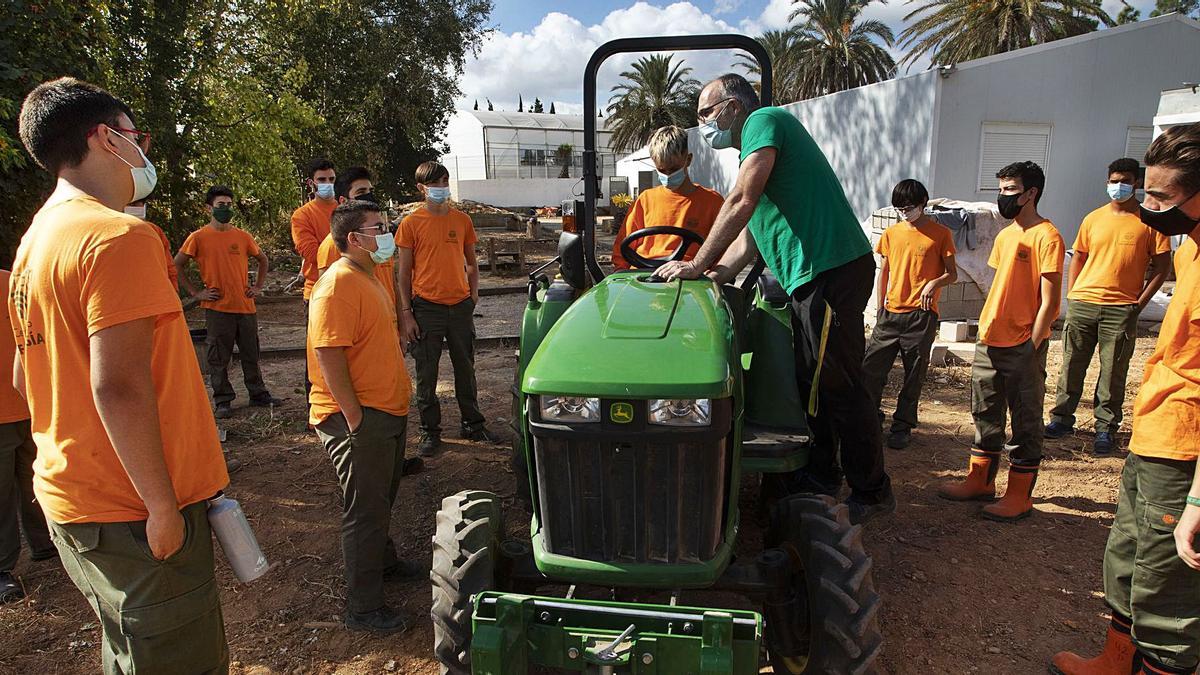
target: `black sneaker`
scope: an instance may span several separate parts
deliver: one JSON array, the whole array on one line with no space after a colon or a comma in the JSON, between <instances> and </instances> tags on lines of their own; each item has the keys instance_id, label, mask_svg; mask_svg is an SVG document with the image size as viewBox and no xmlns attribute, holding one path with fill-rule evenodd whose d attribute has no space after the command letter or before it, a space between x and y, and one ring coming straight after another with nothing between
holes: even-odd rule
<instances>
[{"instance_id":1,"label":"black sneaker","mask_svg":"<svg viewBox=\"0 0 1200 675\"><path fill-rule=\"evenodd\" d=\"M44 551L38 551L32 552L30 557L31 561L38 562L56 559L60 557L59 551L56 548L52 547Z\"/></svg>"},{"instance_id":2,"label":"black sneaker","mask_svg":"<svg viewBox=\"0 0 1200 675\"><path fill-rule=\"evenodd\" d=\"M1115 440L1110 432L1098 432L1095 436L1093 448L1093 454L1097 456L1107 456L1112 454L1116 446Z\"/></svg>"},{"instance_id":3,"label":"black sneaker","mask_svg":"<svg viewBox=\"0 0 1200 675\"><path fill-rule=\"evenodd\" d=\"M255 407L276 407L280 406L284 403L284 399L277 398L269 395L263 398L251 399L249 405Z\"/></svg>"},{"instance_id":4,"label":"black sneaker","mask_svg":"<svg viewBox=\"0 0 1200 675\"><path fill-rule=\"evenodd\" d=\"M379 633L395 633L405 631L408 626L408 620L403 614L386 605L378 609L369 612L357 613L347 611L344 621L346 628L350 630L367 631Z\"/></svg>"},{"instance_id":5,"label":"black sneaker","mask_svg":"<svg viewBox=\"0 0 1200 675\"><path fill-rule=\"evenodd\" d=\"M461 428L460 433L462 439L490 444L496 444L499 440L485 427L481 427L474 429Z\"/></svg>"},{"instance_id":6,"label":"black sneaker","mask_svg":"<svg viewBox=\"0 0 1200 675\"><path fill-rule=\"evenodd\" d=\"M889 490L886 496L878 502L870 503L862 502L851 496L845 503L849 510L849 519L852 524L863 524L877 517L890 514L895 511L897 504L894 493Z\"/></svg>"},{"instance_id":7,"label":"black sneaker","mask_svg":"<svg viewBox=\"0 0 1200 675\"><path fill-rule=\"evenodd\" d=\"M405 458L402 465L401 475L404 476L414 475L422 472L424 468L424 461L419 457Z\"/></svg>"},{"instance_id":8,"label":"black sneaker","mask_svg":"<svg viewBox=\"0 0 1200 675\"><path fill-rule=\"evenodd\" d=\"M1060 439L1073 433L1073 427L1053 420L1050 424L1046 425L1044 432L1044 437L1050 439Z\"/></svg>"},{"instance_id":9,"label":"black sneaker","mask_svg":"<svg viewBox=\"0 0 1200 675\"><path fill-rule=\"evenodd\" d=\"M232 403L226 402L216 404L214 412L214 418L219 419L227 419L233 416L231 404Z\"/></svg>"},{"instance_id":10,"label":"black sneaker","mask_svg":"<svg viewBox=\"0 0 1200 675\"><path fill-rule=\"evenodd\" d=\"M389 567L384 570L383 577L385 581L401 581L427 578L429 573L428 567L409 560L400 559Z\"/></svg>"},{"instance_id":11,"label":"black sneaker","mask_svg":"<svg viewBox=\"0 0 1200 675\"><path fill-rule=\"evenodd\" d=\"M418 454L422 457L433 457L441 443L440 437L435 435L425 434L420 439L418 445Z\"/></svg>"},{"instance_id":12,"label":"black sneaker","mask_svg":"<svg viewBox=\"0 0 1200 675\"><path fill-rule=\"evenodd\" d=\"M25 594L23 589L10 572L0 572L0 604L5 604L18 601L24 598Z\"/></svg>"},{"instance_id":13,"label":"black sneaker","mask_svg":"<svg viewBox=\"0 0 1200 675\"><path fill-rule=\"evenodd\" d=\"M904 449L910 444L911 434L911 430L894 430L889 435L887 439L887 446L892 449Z\"/></svg>"}]
</instances>

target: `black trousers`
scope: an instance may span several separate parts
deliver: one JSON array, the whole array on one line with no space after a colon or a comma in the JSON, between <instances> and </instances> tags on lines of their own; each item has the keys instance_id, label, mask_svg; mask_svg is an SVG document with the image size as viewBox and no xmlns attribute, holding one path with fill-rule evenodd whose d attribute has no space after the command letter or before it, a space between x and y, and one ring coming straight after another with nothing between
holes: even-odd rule
<instances>
[{"instance_id":1,"label":"black trousers","mask_svg":"<svg viewBox=\"0 0 1200 675\"><path fill-rule=\"evenodd\" d=\"M872 292L875 268L873 255L867 254L857 259L821 273L792 293L792 318L798 382L802 398L807 400L808 422L814 442L807 473L825 485L839 485L841 472L852 491L851 499L865 503L875 503L890 494L890 480L885 470L880 426L875 405L864 376L865 330L863 314Z\"/></svg>"},{"instance_id":2,"label":"black trousers","mask_svg":"<svg viewBox=\"0 0 1200 675\"><path fill-rule=\"evenodd\" d=\"M931 350L939 324L937 313L920 309L905 313L894 313L881 308L863 364L864 374L877 410L880 406L883 391L897 354L901 356L905 379L898 394L891 431L898 432L910 430L918 425L918 403L930 361ZM881 422L884 413L878 412Z\"/></svg>"}]
</instances>

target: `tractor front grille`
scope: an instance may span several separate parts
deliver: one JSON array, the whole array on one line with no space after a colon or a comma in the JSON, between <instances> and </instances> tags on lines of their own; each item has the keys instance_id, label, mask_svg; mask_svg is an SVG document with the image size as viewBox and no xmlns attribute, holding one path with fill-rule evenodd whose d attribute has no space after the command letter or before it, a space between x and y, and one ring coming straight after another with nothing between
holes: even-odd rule
<instances>
[{"instance_id":1,"label":"tractor front grille","mask_svg":"<svg viewBox=\"0 0 1200 675\"><path fill-rule=\"evenodd\" d=\"M547 548L552 553L594 561L654 563L702 562L713 558L721 542L728 486L729 458L728 435L650 434L608 440L601 434L540 433L533 430L541 528Z\"/></svg>"}]
</instances>

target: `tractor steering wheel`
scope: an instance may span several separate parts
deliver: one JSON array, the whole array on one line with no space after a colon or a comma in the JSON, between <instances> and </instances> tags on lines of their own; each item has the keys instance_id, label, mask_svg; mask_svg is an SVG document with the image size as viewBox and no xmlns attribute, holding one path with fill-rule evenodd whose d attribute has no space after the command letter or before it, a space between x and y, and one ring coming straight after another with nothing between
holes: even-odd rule
<instances>
[{"instance_id":1,"label":"tractor steering wheel","mask_svg":"<svg viewBox=\"0 0 1200 675\"><path fill-rule=\"evenodd\" d=\"M691 230L673 226L656 226L638 230L626 236L620 245L621 254L632 268L650 270L656 269L668 262L679 261L683 260L692 245L702 246L705 240L702 236ZM634 250L633 244L642 238L656 235L674 235L681 239L680 244L668 258L664 259L645 258Z\"/></svg>"}]
</instances>

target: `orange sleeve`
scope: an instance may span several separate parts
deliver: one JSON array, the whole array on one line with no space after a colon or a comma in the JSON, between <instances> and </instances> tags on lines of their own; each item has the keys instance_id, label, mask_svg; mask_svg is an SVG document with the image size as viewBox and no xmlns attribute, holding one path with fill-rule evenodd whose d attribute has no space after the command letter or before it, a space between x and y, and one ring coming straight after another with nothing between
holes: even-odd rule
<instances>
[{"instance_id":1,"label":"orange sleeve","mask_svg":"<svg viewBox=\"0 0 1200 675\"><path fill-rule=\"evenodd\" d=\"M291 219L291 230L295 251L311 264L315 264L318 249L320 243L317 239L314 229L307 213L300 208L294 212Z\"/></svg>"},{"instance_id":2,"label":"orange sleeve","mask_svg":"<svg viewBox=\"0 0 1200 675\"><path fill-rule=\"evenodd\" d=\"M1056 233L1042 239L1039 243L1039 264L1040 274L1059 273L1063 272L1063 258L1065 254L1065 245L1061 236Z\"/></svg>"},{"instance_id":3,"label":"orange sleeve","mask_svg":"<svg viewBox=\"0 0 1200 675\"><path fill-rule=\"evenodd\" d=\"M308 340L314 348L333 347L347 347L354 344L356 335L356 321L354 307L345 300L333 296L332 292L311 299L310 316L308 331Z\"/></svg>"},{"instance_id":4,"label":"orange sleeve","mask_svg":"<svg viewBox=\"0 0 1200 675\"><path fill-rule=\"evenodd\" d=\"M1091 218L1089 216L1084 218L1081 224L1072 247L1074 251L1088 253L1090 246L1090 240Z\"/></svg>"},{"instance_id":5,"label":"orange sleeve","mask_svg":"<svg viewBox=\"0 0 1200 675\"><path fill-rule=\"evenodd\" d=\"M943 226L942 231L943 245L942 256L943 258L948 257L957 253L956 247L953 234L949 229Z\"/></svg>"},{"instance_id":6,"label":"orange sleeve","mask_svg":"<svg viewBox=\"0 0 1200 675\"><path fill-rule=\"evenodd\" d=\"M614 241L612 260L615 269L629 269L630 265L623 257L620 252L620 243L632 233L644 228L644 199L647 192L643 192L636 200L632 208L627 214L618 232Z\"/></svg>"},{"instance_id":7,"label":"orange sleeve","mask_svg":"<svg viewBox=\"0 0 1200 675\"><path fill-rule=\"evenodd\" d=\"M889 254L889 236L890 228L881 235L881 236L875 248L875 251L882 256L886 258Z\"/></svg>"},{"instance_id":8,"label":"orange sleeve","mask_svg":"<svg viewBox=\"0 0 1200 675\"><path fill-rule=\"evenodd\" d=\"M332 237L328 236L321 244L318 249L316 266L319 274L321 274L331 266L338 256L338 252L336 246L333 242Z\"/></svg>"},{"instance_id":9,"label":"orange sleeve","mask_svg":"<svg viewBox=\"0 0 1200 675\"><path fill-rule=\"evenodd\" d=\"M160 257L161 243L151 231L139 228L104 242L85 253L82 269L81 297L89 335L105 328L140 319L182 311L178 295L171 287Z\"/></svg>"},{"instance_id":10,"label":"orange sleeve","mask_svg":"<svg viewBox=\"0 0 1200 675\"><path fill-rule=\"evenodd\" d=\"M1152 246L1151 255L1156 255L1164 253L1169 253L1171 250L1171 244L1169 238L1159 232L1151 230L1152 240Z\"/></svg>"},{"instance_id":11,"label":"orange sleeve","mask_svg":"<svg viewBox=\"0 0 1200 675\"><path fill-rule=\"evenodd\" d=\"M262 253L261 249L258 245L253 236L247 232L243 231L245 235L246 243L245 245L247 253L250 256L256 257Z\"/></svg>"},{"instance_id":12,"label":"orange sleeve","mask_svg":"<svg viewBox=\"0 0 1200 675\"><path fill-rule=\"evenodd\" d=\"M169 240L161 228L154 226L159 236L167 258L167 274L173 288L178 292L179 288L178 277L178 272L174 264Z\"/></svg>"},{"instance_id":13,"label":"orange sleeve","mask_svg":"<svg viewBox=\"0 0 1200 675\"><path fill-rule=\"evenodd\" d=\"M188 236L179 251L193 258L197 257L198 247L198 232L192 232Z\"/></svg>"},{"instance_id":14,"label":"orange sleeve","mask_svg":"<svg viewBox=\"0 0 1200 675\"><path fill-rule=\"evenodd\" d=\"M465 251L466 247L474 245L477 240L477 236L473 226L473 223L468 215L463 214L464 226L464 237L463 242Z\"/></svg>"},{"instance_id":15,"label":"orange sleeve","mask_svg":"<svg viewBox=\"0 0 1200 675\"><path fill-rule=\"evenodd\" d=\"M396 246L410 249L414 248L415 238L413 231L413 218L411 215L405 217L401 222L396 235Z\"/></svg>"},{"instance_id":16,"label":"orange sleeve","mask_svg":"<svg viewBox=\"0 0 1200 675\"><path fill-rule=\"evenodd\" d=\"M1001 232L993 242L988 261L988 266L998 270L1000 265L999 248L999 239L1003 234L1003 229Z\"/></svg>"}]
</instances>

